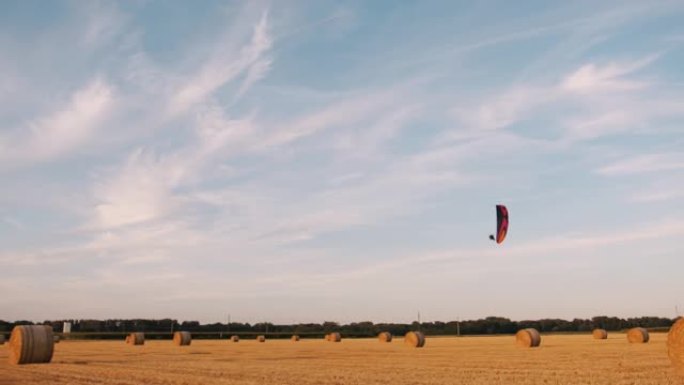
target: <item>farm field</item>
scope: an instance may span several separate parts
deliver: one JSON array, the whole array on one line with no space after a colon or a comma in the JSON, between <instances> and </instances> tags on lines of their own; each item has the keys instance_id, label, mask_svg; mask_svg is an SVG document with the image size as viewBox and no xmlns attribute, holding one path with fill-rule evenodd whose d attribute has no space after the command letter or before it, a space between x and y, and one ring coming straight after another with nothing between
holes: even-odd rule
<instances>
[{"instance_id":1,"label":"farm field","mask_svg":"<svg viewBox=\"0 0 684 385\"><path fill-rule=\"evenodd\" d=\"M288 340L268 340L262 344L250 339L234 343L227 340L194 340L188 348L175 346L169 341L146 341L145 346L128 346L122 341L63 341L55 345L55 355L51 364L15 366L9 365L7 345L0 346L0 384L109 384L113 385L144 384L293 384L528 384L651 384L655 385L682 384L671 368L666 349L666 334L653 333L648 344L627 344L625 334L611 333L606 341L595 340L589 335L544 335L540 349L528 349L517 347L512 336L449 338L429 337L423 350L405 346L401 337L390 343L381 343L376 339L343 339L340 343L303 339L299 343Z\"/></svg>"}]
</instances>

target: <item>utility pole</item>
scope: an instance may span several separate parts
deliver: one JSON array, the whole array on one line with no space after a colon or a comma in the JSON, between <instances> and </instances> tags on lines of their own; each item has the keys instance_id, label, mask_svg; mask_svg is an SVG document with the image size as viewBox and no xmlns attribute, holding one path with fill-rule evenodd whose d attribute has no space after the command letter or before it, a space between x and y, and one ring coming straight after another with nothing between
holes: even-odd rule
<instances>
[{"instance_id":1,"label":"utility pole","mask_svg":"<svg viewBox=\"0 0 684 385\"><path fill-rule=\"evenodd\" d=\"M419 310L417 314L418 330L420 331L422 329L421 318L420 312Z\"/></svg>"}]
</instances>

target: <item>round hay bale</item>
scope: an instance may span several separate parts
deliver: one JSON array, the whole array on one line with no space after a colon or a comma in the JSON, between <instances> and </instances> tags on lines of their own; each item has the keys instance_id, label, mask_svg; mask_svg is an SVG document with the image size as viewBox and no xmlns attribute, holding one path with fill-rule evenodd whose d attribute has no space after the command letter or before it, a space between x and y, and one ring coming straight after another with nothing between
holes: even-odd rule
<instances>
[{"instance_id":1,"label":"round hay bale","mask_svg":"<svg viewBox=\"0 0 684 385\"><path fill-rule=\"evenodd\" d=\"M607 331L604 329L594 329L592 332L592 334L593 338L599 340L603 340L607 339L608 335Z\"/></svg>"},{"instance_id":2,"label":"round hay bale","mask_svg":"<svg viewBox=\"0 0 684 385\"><path fill-rule=\"evenodd\" d=\"M16 365L38 363L49 363L52 359L54 348L54 338L52 327L45 325L22 325L20 326L15 326L11 333L9 344L9 362Z\"/></svg>"},{"instance_id":3,"label":"round hay bale","mask_svg":"<svg viewBox=\"0 0 684 385\"><path fill-rule=\"evenodd\" d=\"M239 342L239 336L235 335L234 335L232 336L231 337L231 341L236 343Z\"/></svg>"},{"instance_id":4,"label":"round hay bale","mask_svg":"<svg viewBox=\"0 0 684 385\"><path fill-rule=\"evenodd\" d=\"M536 329L532 328L523 329L519 330L516 334L516 343L520 346L528 348L540 346L541 341L541 337L539 333Z\"/></svg>"},{"instance_id":5,"label":"round hay bale","mask_svg":"<svg viewBox=\"0 0 684 385\"><path fill-rule=\"evenodd\" d=\"M330 334L326 334L324 337L325 340L328 341L330 340Z\"/></svg>"},{"instance_id":6,"label":"round hay bale","mask_svg":"<svg viewBox=\"0 0 684 385\"><path fill-rule=\"evenodd\" d=\"M291 337L291 341L296 342L298 342L300 339L299 335L294 335Z\"/></svg>"},{"instance_id":7,"label":"round hay bale","mask_svg":"<svg viewBox=\"0 0 684 385\"><path fill-rule=\"evenodd\" d=\"M329 341L332 342L341 342L341 340L342 338L340 333L336 332L329 334Z\"/></svg>"},{"instance_id":8,"label":"round hay bale","mask_svg":"<svg viewBox=\"0 0 684 385\"><path fill-rule=\"evenodd\" d=\"M649 340L649 333L645 328L637 327L629 330L627 334L627 339L629 343L647 343Z\"/></svg>"},{"instance_id":9,"label":"round hay bale","mask_svg":"<svg viewBox=\"0 0 684 385\"><path fill-rule=\"evenodd\" d=\"M132 345L144 345L145 341L144 333L141 333L137 332L135 333L130 333L126 339L126 343Z\"/></svg>"},{"instance_id":10,"label":"round hay bale","mask_svg":"<svg viewBox=\"0 0 684 385\"><path fill-rule=\"evenodd\" d=\"M392 340L392 334L388 332L381 332L380 334L379 332L378 338L380 342L391 342Z\"/></svg>"},{"instance_id":11,"label":"round hay bale","mask_svg":"<svg viewBox=\"0 0 684 385\"><path fill-rule=\"evenodd\" d=\"M256 337L257 341L262 343L266 340L264 335L260 335Z\"/></svg>"},{"instance_id":12,"label":"round hay bale","mask_svg":"<svg viewBox=\"0 0 684 385\"><path fill-rule=\"evenodd\" d=\"M182 331L177 331L179 332L174 332L173 339L173 341L174 345L181 346L188 346L190 345L192 340L190 332Z\"/></svg>"},{"instance_id":13,"label":"round hay bale","mask_svg":"<svg viewBox=\"0 0 684 385\"><path fill-rule=\"evenodd\" d=\"M61 339L59 338L61 337L56 335L53 337L54 343L59 343Z\"/></svg>"},{"instance_id":14,"label":"round hay bale","mask_svg":"<svg viewBox=\"0 0 684 385\"><path fill-rule=\"evenodd\" d=\"M423 333L418 331L410 331L405 335L404 340L405 344L417 348L422 348L425 344L425 337Z\"/></svg>"},{"instance_id":15,"label":"round hay bale","mask_svg":"<svg viewBox=\"0 0 684 385\"><path fill-rule=\"evenodd\" d=\"M5 342L5 336L4 334L0 334L0 345L3 345Z\"/></svg>"},{"instance_id":16,"label":"round hay bale","mask_svg":"<svg viewBox=\"0 0 684 385\"><path fill-rule=\"evenodd\" d=\"M682 376L684 376L684 318L679 318L670 329L667 340L668 355L676 371Z\"/></svg>"}]
</instances>

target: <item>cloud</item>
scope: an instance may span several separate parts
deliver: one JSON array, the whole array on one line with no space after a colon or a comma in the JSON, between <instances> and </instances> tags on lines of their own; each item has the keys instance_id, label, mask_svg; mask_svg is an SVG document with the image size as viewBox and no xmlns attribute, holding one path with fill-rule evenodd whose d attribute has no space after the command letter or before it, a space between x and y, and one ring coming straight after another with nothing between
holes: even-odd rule
<instances>
[{"instance_id":1,"label":"cloud","mask_svg":"<svg viewBox=\"0 0 684 385\"><path fill-rule=\"evenodd\" d=\"M569 234L527 243L519 246L514 246L508 255L511 256L532 256L536 254L547 254L551 252L568 251L579 251L583 250L590 251L595 248L601 247L622 246L636 242L662 239L684 235L684 221L666 218L656 222L638 224L631 228L623 228L618 231L607 232L597 235L579 235Z\"/></svg>"},{"instance_id":2,"label":"cloud","mask_svg":"<svg viewBox=\"0 0 684 385\"><path fill-rule=\"evenodd\" d=\"M465 130L484 131L505 128L518 121L526 115L530 113L536 108L552 102L557 96L553 89L547 88L527 86L517 86L503 92L493 93L490 100L475 106L459 106L452 109L452 114L462 125Z\"/></svg>"},{"instance_id":3,"label":"cloud","mask_svg":"<svg viewBox=\"0 0 684 385\"><path fill-rule=\"evenodd\" d=\"M569 233L527 242L521 244L505 245L503 250L486 248L440 250L416 254L406 254L390 260L346 268L340 267L334 272L310 271L264 278L264 282L297 282L297 286L312 287L322 287L339 282L347 283L383 274L390 274L394 276L413 275L418 265L422 271L441 271L457 262L458 269L473 274L482 271L492 271L493 266L483 267L483 259L500 266L505 269L511 269L510 258L515 258L515 266L528 261L538 265L540 256L553 265L568 265L568 260L562 257L571 252L576 257L574 263L581 263L582 259L593 261L600 249L620 247L638 242L646 242L678 237L684 235L684 222L680 220L664 219L657 222L641 224L631 228L624 228L596 235L585 235Z\"/></svg>"},{"instance_id":4,"label":"cloud","mask_svg":"<svg viewBox=\"0 0 684 385\"><path fill-rule=\"evenodd\" d=\"M232 118L226 114L225 109L215 105L208 105L206 108L198 112L195 118L195 124L194 128L199 142L197 148L187 149L196 153L185 157L196 158L194 162L199 163L205 162L210 157L220 152L225 152L230 155L235 156L242 152L247 151L245 147L250 145L257 139L257 125L254 114L240 118Z\"/></svg>"},{"instance_id":5,"label":"cloud","mask_svg":"<svg viewBox=\"0 0 684 385\"><path fill-rule=\"evenodd\" d=\"M583 66L573 73L567 76L561 83L561 89L568 92L587 94L601 92L610 92L636 90L647 86L648 84L644 82L627 79L624 77L633 73L646 67L658 59L659 55L651 55L637 61L618 63L612 63L602 66L591 63Z\"/></svg>"},{"instance_id":6,"label":"cloud","mask_svg":"<svg viewBox=\"0 0 684 385\"><path fill-rule=\"evenodd\" d=\"M237 53L224 47L219 47L211 59L206 62L198 72L190 76L188 80L182 84L175 90L168 106L169 112L172 116L184 113L191 107L203 102L210 95L242 74L247 72L247 76L240 89L238 95L244 94L253 83L263 77L270 68L271 60L262 58L270 49L273 43L268 31L268 12L264 12L258 23L254 26L250 42L243 46ZM230 42L225 41L221 42L227 47L231 47ZM228 40L235 39L229 35Z\"/></svg>"},{"instance_id":7,"label":"cloud","mask_svg":"<svg viewBox=\"0 0 684 385\"><path fill-rule=\"evenodd\" d=\"M45 117L29 122L26 127L11 137L0 138L0 145L3 149L0 158L24 162L34 162L45 161L63 156L88 144L99 130L99 126L115 107L114 93L111 86L101 79L96 79L72 95L68 104L57 111Z\"/></svg>"},{"instance_id":8,"label":"cloud","mask_svg":"<svg viewBox=\"0 0 684 385\"><path fill-rule=\"evenodd\" d=\"M200 6L187 14L188 21L158 31L146 12L133 15L103 6L86 9L80 27L56 28L55 42L72 35L78 49L78 70L68 64L60 77L24 70L25 55L4 55L0 64L12 73L0 78L0 99L12 98L24 84L36 83L36 107L0 109L4 121L23 120L31 130L5 130L0 136L0 158L6 163L27 162L19 172L9 172L0 199L11 206L0 215L0 226L15 230L3 240L0 267L13 278L1 287L29 286L23 293L38 315L52 299L38 294L49 288L54 295L81 293L65 312L78 317L97 296L115 317L128 296L136 297L131 317L151 313L167 315L183 300L182 317L207 319L213 302L265 319L277 315L271 306L266 313L242 303L244 292L270 306L277 295L295 303L284 314L322 297L338 298L352 318L359 316L358 299L369 301L367 293L400 293L399 297L436 307L441 299L424 302L404 282L416 282L426 297L501 276L518 279L560 268L572 279L583 277L573 274L605 255L607 265L625 250L649 250L649 257L658 255L650 245L675 248L683 226L676 220L630 226L660 213L661 205L654 204L621 227L599 214L593 227L614 229L597 234L572 231L552 236L534 234L534 226L544 227L543 213L562 201L587 212L618 209L633 202L674 201L682 197L678 182L629 191L628 202L598 192L586 203L575 190L591 191L597 175L629 175L640 185L642 179L677 179L682 161L679 152L654 153L676 134L684 111L680 90L669 86L665 54L621 59L619 55L661 50L657 45L624 52L605 51L598 59L589 48L615 43L621 32L615 27L637 18L638 11L622 8L613 15L586 10L587 17L577 17L575 6L546 9L542 19L500 20L476 30L456 24L436 29L426 20L413 20L421 32L406 38L381 33L400 17L372 24L365 10L353 8L324 19L330 8L300 9L273 3L273 12L262 12L258 5L228 6L229 17L205 18ZM481 210L501 197L534 210L520 209L518 234L500 248L487 247L467 234L480 226ZM357 22L375 36L362 42L347 33ZM588 140L635 133L649 135L647 141L626 140ZM48 48L35 62L72 55ZM78 89L55 105L52 99L76 83ZM12 299L10 314L23 315L27 307ZM635 159L609 157L634 151ZM442 68L432 61L453 56ZM324 65L310 66L312 60L325 56ZM321 309L300 317L321 317ZM665 213L676 217L676 204ZM139 6L121 8L135 13ZM65 157L73 162L50 162Z\"/></svg>"},{"instance_id":9,"label":"cloud","mask_svg":"<svg viewBox=\"0 0 684 385\"><path fill-rule=\"evenodd\" d=\"M609 135L614 135L628 132L636 126L643 124L644 117L642 112L618 109L612 110L600 110L587 116L568 118L563 124L567 130L564 139L570 141L578 141L595 139Z\"/></svg>"},{"instance_id":10,"label":"cloud","mask_svg":"<svg viewBox=\"0 0 684 385\"><path fill-rule=\"evenodd\" d=\"M126 25L127 18L125 14L118 9L115 4L111 3L97 2L89 2L89 3L74 5L74 9L84 23L85 28L81 33L83 44L91 48L102 48L106 42L111 41L123 32Z\"/></svg>"},{"instance_id":11,"label":"cloud","mask_svg":"<svg viewBox=\"0 0 684 385\"><path fill-rule=\"evenodd\" d=\"M277 127L269 132L263 141L262 147L267 148L284 145L315 134L323 129L330 129L341 126L360 123L364 120L372 117L377 114L379 110L386 108L396 102L397 93L386 90L371 92L359 92L355 95L335 102L317 111L305 115Z\"/></svg>"},{"instance_id":12,"label":"cloud","mask_svg":"<svg viewBox=\"0 0 684 385\"><path fill-rule=\"evenodd\" d=\"M139 149L131 153L123 164L103 174L92 193L92 199L97 202L95 209L96 223L98 227L107 228L129 225L163 218L174 210L182 208L183 204L188 203L186 195L174 191L212 178L218 174L226 174L225 170L217 169L214 163L237 156L248 150L244 147L252 143L254 131L254 124L250 118L234 119L225 116L222 108L209 107L196 117L194 129L195 136L184 145L174 151L168 151L160 155L156 151Z\"/></svg>"},{"instance_id":13,"label":"cloud","mask_svg":"<svg viewBox=\"0 0 684 385\"><path fill-rule=\"evenodd\" d=\"M649 191L644 191L634 194L630 197L630 201L643 203L647 203L667 201L678 199L684 197L684 188L679 189L661 189Z\"/></svg>"},{"instance_id":14,"label":"cloud","mask_svg":"<svg viewBox=\"0 0 684 385\"><path fill-rule=\"evenodd\" d=\"M252 65L250 66L244 79L236 95L236 99L244 95L251 87L255 83L264 78L271 69L272 63L272 59L263 59L257 61Z\"/></svg>"},{"instance_id":15,"label":"cloud","mask_svg":"<svg viewBox=\"0 0 684 385\"><path fill-rule=\"evenodd\" d=\"M97 186L95 192L95 196L99 203L95 206L97 224L101 227L106 228L122 226L151 220L164 215L172 207L172 198L168 190L174 183L174 172L183 171L170 167L166 167L163 161L158 160L140 150L131 155L121 170Z\"/></svg>"},{"instance_id":16,"label":"cloud","mask_svg":"<svg viewBox=\"0 0 684 385\"><path fill-rule=\"evenodd\" d=\"M543 137L554 138L559 146L567 146L580 141L591 140L607 136L639 132L657 134L659 127L653 123L682 116L684 111L677 95L665 95L654 90L655 83L630 76L646 68L662 55L652 54L635 60L625 61L616 61L606 64L588 63L565 75L560 75L558 80L515 84L506 88L492 91L474 101L465 98L463 103L451 109L451 115L459 125L443 138L447 140L461 140L481 136L484 131L510 129L515 125L525 121L543 119L545 128L537 130Z\"/></svg>"},{"instance_id":17,"label":"cloud","mask_svg":"<svg viewBox=\"0 0 684 385\"><path fill-rule=\"evenodd\" d=\"M26 229L26 226L20 221L10 216L4 216L0 218L1 221L15 230L22 230L22 231Z\"/></svg>"},{"instance_id":18,"label":"cloud","mask_svg":"<svg viewBox=\"0 0 684 385\"><path fill-rule=\"evenodd\" d=\"M638 155L630 158L622 159L602 167L595 171L599 174L609 176L614 176L640 174L684 169L684 154L680 153L661 153L657 154L648 154Z\"/></svg>"},{"instance_id":19,"label":"cloud","mask_svg":"<svg viewBox=\"0 0 684 385\"><path fill-rule=\"evenodd\" d=\"M265 77L270 70L272 65L273 59L269 58L261 58L272 46L273 42L268 32L268 12L264 12L260 21L255 27L252 42L252 47L248 48L251 53L251 62L248 67L246 75L236 95L237 99L247 92L250 87L255 83Z\"/></svg>"},{"instance_id":20,"label":"cloud","mask_svg":"<svg viewBox=\"0 0 684 385\"><path fill-rule=\"evenodd\" d=\"M418 122L424 112L420 104L406 105L397 104L392 106L385 111L378 111L377 115L371 122L334 134L334 142L333 146L340 156L347 159L352 158L369 158L383 156L384 154L383 147L385 147L394 139L400 135L400 131L405 128L413 122Z\"/></svg>"},{"instance_id":21,"label":"cloud","mask_svg":"<svg viewBox=\"0 0 684 385\"><path fill-rule=\"evenodd\" d=\"M445 191L474 184L477 180L460 169L458 161L463 159L462 148L455 146L450 148L430 149L399 159L395 158L388 164L381 165L375 170L368 169L365 176L353 176L350 183L336 184L286 204L281 207L272 207L270 213L276 218L283 218L276 221L264 219L261 226L269 229L259 234L258 239L271 239L277 242L295 242L314 239L322 234L383 223L392 219L420 212L433 196Z\"/></svg>"}]
</instances>

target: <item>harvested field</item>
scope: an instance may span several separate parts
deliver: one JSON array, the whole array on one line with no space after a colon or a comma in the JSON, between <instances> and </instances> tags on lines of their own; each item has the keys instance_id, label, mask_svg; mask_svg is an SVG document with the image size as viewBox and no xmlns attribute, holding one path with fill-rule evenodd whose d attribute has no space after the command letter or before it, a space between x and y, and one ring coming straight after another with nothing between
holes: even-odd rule
<instances>
[{"instance_id":1,"label":"harvested field","mask_svg":"<svg viewBox=\"0 0 684 385\"><path fill-rule=\"evenodd\" d=\"M144 384L286 384L469 384L473 385L504 384L577 384L606 385L610 384L681 385L667 357L666 334L653 333L649 344L629 344L624 333L611 333L605 341L597 343L585 334L567 336L545 335L542 346L535 349L519 349L512 336L445 338L429 337L424 349L416 349L406 346L401 339L379 345L377 338L361 339L344 339L341 343L331 344L319 339L303 339L295 345L288 339L271 339L265 344L252 339L236 344L226 340L194 340L191 346L179 349L167 341L148 340L143 346L128 346L118 341L76 341L64 340L56 346L52 364L16 366L8 364L8 349L0 347L0 385L21 384L100 384L123 385Z\"/></svg>"}]
</instances>

